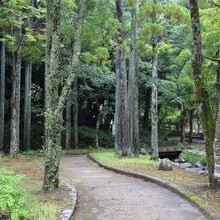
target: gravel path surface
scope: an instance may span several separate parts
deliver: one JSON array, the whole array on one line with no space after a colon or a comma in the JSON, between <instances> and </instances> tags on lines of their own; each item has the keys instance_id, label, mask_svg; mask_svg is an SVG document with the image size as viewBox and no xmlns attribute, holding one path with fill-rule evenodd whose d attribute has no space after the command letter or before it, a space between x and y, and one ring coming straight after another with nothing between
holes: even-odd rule
<instances>
[{"instance_id":1,"label":"gravel path surface","mask_svg":"<svg viewBox=\"0 0 220 220\"><path fill-rule=\"evenodd\" d=\"M77 220L203 220L207 219L203 215L197 208L193 206L187 201L183 199L179 196L161 187L154 184L130 177L119 175L101 168L85 156L67 157L68 156L62 158L61 165L62 175L72 179L76 183L79 199L74 219Z\"/></svg>"}]
</instances>

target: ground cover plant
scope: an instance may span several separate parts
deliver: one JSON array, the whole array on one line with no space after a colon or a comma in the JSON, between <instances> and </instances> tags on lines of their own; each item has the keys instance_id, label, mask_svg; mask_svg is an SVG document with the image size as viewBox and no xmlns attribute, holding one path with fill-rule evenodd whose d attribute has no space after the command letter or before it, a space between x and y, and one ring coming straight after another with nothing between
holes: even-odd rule
<instances>
[{"instance_id":1,"label":"ground cover plant","mask_svg":"<svg viewBox=\"0 0 220 220\"><path fill-rule=\"evenodd\" d=\"M28 219L39 220L45 220L52 219L54 220L58 218L62 210L69 207L70 201L68 191L65 187L65 183L62 183L61 188L53 192L49 192L45 193L42 189L43 173L43 158L32 154L31 157L26 155L22 156L14 161L7 157L0 158L0 214L7 217L6 220L10 215L12 220L17 220L23 217L27 217Z\"/></svg>"}]
</instances>

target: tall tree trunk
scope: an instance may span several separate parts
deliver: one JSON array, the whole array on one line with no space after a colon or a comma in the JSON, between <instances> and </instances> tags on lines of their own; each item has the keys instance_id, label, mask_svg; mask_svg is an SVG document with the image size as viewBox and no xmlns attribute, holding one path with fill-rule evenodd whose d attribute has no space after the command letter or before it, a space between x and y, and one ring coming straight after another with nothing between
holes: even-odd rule
<instances>
[{"instance_id":1,"label":"tall tree trunk","mask_svg":"<svg viewBox=\"0 0 220 220\"><path fill-rule=\"evenodd\" d=\"M158 140L158 95L157 86L158 88L158 69L157 71L158 65L158 51L157 53L158 45L158 36L156 33L153 35L152 42L152 55L153 53L152 60L152 84L151 89L152 87L151 100L151 145L152 151L151 158L154 160L158 160L159 157ZM152 16L152 22L155 23L157 22L157 12L154 12ZM157 4L157 0L154 0L155 7Z\"/></svg>"},{"instance_id":2,"label":"tall tree trunk","mask_svg":"<svg viewBox=\"0 0 220 220\"><path fill-rule=\"evenodd\" d=\"M66 138L65 145L66 149L70 149L72 145L71 141L72 139L71 135L72 131L72 125L71 121L72 123L71 114L71 109L72 103L70 99L71 91L70 89L69 98L66 103Z\"/></svg>"},{"instance_id":3,"label":"tall tree trunk","mask_svg":"<svg viewBox=\"0 0 220 220\"><path fill-rule=\"evenodd\" d=\"M78 124L78 113L79 109L78 96L78 77L76 76L74 83L74 92L75 96L74 105L74 146L77 150L79 147L79 136L78 131L79 133Z\"/></svg>"},{"instance_id":4,"label":"tall tree trunk","mask_svg":"<svg viewBox=\"0 0 220 220\"><path fill-rule=\"evenodd\" d=\"M218 61L217 74L217 84L216 88L217 92L217 107L218 109L218 105L220 102L220 61Z\"/></svg>"},{"instance_id":5,"label":"tall tree trunk","mask_svg":"<svg viewBox=\"0 0 220 220\"><path fill-rule=\"evenodd\" d=\"M123 11L123 0L117 0L115 1L116 5L116 12L117 18L120 24L116 38L116 87L115 98L116 102L115 107L115 122L116 126L115 145L116 153L120 154L123 156L127 156L131 154L131 150L128 144L128 121L127 102L127 75L126 71L125 48L125 42L124 44L125 38L124 22Z\"/></svg>"},{"instance_id":6,"label":"tall tree trunk","mask_svg":"<svg viewBox=\"0 0 220 220\"><path fill-rule=\"evenodd\" d=\"M217 181L219 186L220 184L220 101L218 104L218 111L216 123L215 137L214 142L214 157L215 161L214 174L215 178L219 181Z\"/></svg>"},{"instance_id":7,"label":"tall tree trunk","mask_svg":"<svg viewBox=\"0 0 220 220\"><path fill-rule=\"evenodd\" d=\"M32 77L32 64L31 62L27 62L26 64L25 75L25 88L24 113L24 147L26 150L30 150L31 144L31 95Z\"/></svg>"},{"instance_id":8,"label":"tall tree trunk","mask_svg":"<svg viewBox=\"0 0 220 220\"><path fill-rule=\"evenodd\" d=\"M99 148L99 129L101 121L100 109L100 105L97 100L96 104L97 102L98 116L97 114L96 128L96 139L95 137L96 141L96 148Z\"/></svg>"},{"instance_id":9,"label":"tall tree trunk","mask_svg":"<svg viewBox=\"0 0 220 220\"><path fill-rule=\"evenodd\" d=\"M0 86L0 122L1 120L0 127L0 155L4 148L4 124L5 106L5 42L2 42L1 45L1 69Z\"/></svg>"},{"instance_id":10,"label":"tall tree trunk","mask_svg":"<svg viewBox=\"0 0 220 220\"><path fill-rule=\"evenodd\" d=\"M16 51L16 52L13 53L12 73L12 87L11 106L11 132L10 151L10 155L13 157L17 157L19 152L19 134L20 114L20 90L21 70L21 58L20 53Z\"/></svg>"},{"instance_id":11,"label":"tall tree trunk","mask_svg":"<svg viewBox=\"0 0 220 220\"><path fill-rule=\"evenodd\" d=\"M47 90L46 95L47 103L47 107L45 115L45 131L46 135L45 142L45 165L44 182L43 186L45 190L52 190L59 186L59 166L61 151L61 131L63 123L62 113L64 108L67 97L72 84L75 78L76 72L79 62L79 57L81 50L81 39L82 27L85 13L86 9L86 0L80 0L79 7L79 11L77 25L75 32L75 39L72 58L72 69L66 80L64 85L59 96L58 92L60 84L59 75L60 35L60 10L61 0L47 0L47 13L48 15L47 26L53 25L47 28L47 33L50 37L47 37L47 44L52 44L47 46L49 48L48 52L49 58L49 63L48 70L46 78L47 82Z\"/></svg>"},{"instance_id":12,"label":"tall tree trunk","mask_svg":"<svg viewBox=\"0 0 220 220\"><path fill-rule=\"evenodd\" d=\"M189 128L190 126L189 135L189 143L192 143L193 141L193 121L194 111L195 110L191 109L189 111Z\"/></svg>"},{"instance_id":13,"label":"tall tree trunk","mask_svg":"<svg viewBox=\"0 0 220 220\"><path fill-rule=\"evenodd\" d=\"M150 111L151 95L151 90L149 89L148 88L146 92L145 103L144 117L143 119L142 128L147 130L148 131L150 126L149 117Z\"/></svg>"},{"instance_id":14,"label":"tall tree trunk","mask_svg":"<svg viewBox=\"0 0 220 220\"><path fill-rule=\"evenodd\" d=\"M192 60L192 69L194 81L196 89L196 92L199 109L201 109L201 114L200 114L205 138L206 142L206 151L208 166L209 176L209 180L210 184L215 185L216 181L214 175L214 157L213 144L215 129L214 120L208 93L207 88L206 90L202 72L203 70L203 59L202 50L201 35L200 26L199 13L198 0L189 0L190 6L191 21L192 27L193 38L194 54Z\"/></svg>"},{"instance_id":15,"label":"tall tree trunk","mask_svg":"<svg viewBox=\"0 0 220 220\"><path fill-rule=\"evenodd\" d=\"M127 109L129 116L129 128L128 126L129 132L129 148L131 149L135 156L139 156L139 116L138 111L139 113L138 106L138 80L137 59L137 40L138 36L137 19L138 4L139 4L138 0L136 0L133 4L132 10L131 13L131 22L130 43L130 49L129 68L128 89L128 106L127 104L128 109Z\"/></svg>"},{"instance_id":16,"label":"tall tree trunk","mask_svg":"<svg viewBox=\"0 0 220 220\"><path fill-rule=\"evenodd\" d=\"M186 110L182 104L181 108L181 112L180 123L180 129L181 139L181 143L185 145L186 143Z\"/></svg>"},{"instance_id":17,"label":"tall tree trunk","mask_svg":"<svg viewBox=\"0 0 220 220\"><path fill-rule=\"evenodd\" d=\"M157 160L158 160L159 156L158 141L158 114L157 89L157 67L158 63L157 44L158 44L157 40L157 36L154 36L152 48L153 48L153 52L152 71L152 86L151 105L151 140L152 156L151 154L152 159Z\"/></svg>"},{"instance_id":18,"label":"tall tree trunk","mask_svg":"<svg viewBox=\"0 0 220 220\"><path fill-rule=\"evenodd\" d=\"M51 190L59 186L59 166L61 146L61 132L63 120L60 111L57 115L56 112L57 105L59 98L58 94L59 82L59 53L60 38L59 34L60 18L60 8L61 0L47 0L47 30L47 43L49 63L48 64L48 70L46 73L47 90L46 93L46 101L45 128L46 137L45 140L45 162L44 185L44 190Z\"/></svg>"},{"instance_id":19,"label":"tall tree trunk","mask_svg":"<svg viewBox=\"0 0 220 220\"><path fill-rule=\"evenodd\" d=\"M214 153L215 165L215 169L214 173L216 180L217 178L218 185L220 185L220 62L218 62L217 73L217 91L217 113L216 126L214 142Z\"/></svg>"}]
</instances>

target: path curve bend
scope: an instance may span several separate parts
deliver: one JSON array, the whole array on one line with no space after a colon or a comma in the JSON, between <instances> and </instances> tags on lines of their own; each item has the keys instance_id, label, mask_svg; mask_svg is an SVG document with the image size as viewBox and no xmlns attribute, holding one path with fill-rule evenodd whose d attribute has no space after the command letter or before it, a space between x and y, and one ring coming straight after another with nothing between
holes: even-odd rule
<instances>
[{"instance_id":1,"label":"path curve bend","mask_svg":"<svg viewBox=\"0 0 220 220\"><path fill-rule=\"evenodd\" d=\"M195 207L178 195L159 186L136 178L128 177L108 171L100 167L95 163L91 161L85 156L78 156L72 157L66 156L61 159L61 165L62 175L72 179L76 184L79 199L74 219L77 220L152 220L207 220L207 218Z\"/></svg>"}]
</instances>

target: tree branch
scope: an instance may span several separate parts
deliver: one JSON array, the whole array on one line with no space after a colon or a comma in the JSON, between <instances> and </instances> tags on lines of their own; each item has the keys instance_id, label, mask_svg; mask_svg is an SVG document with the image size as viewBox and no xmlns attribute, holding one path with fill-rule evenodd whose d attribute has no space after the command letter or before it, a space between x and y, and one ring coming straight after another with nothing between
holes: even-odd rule
<instances>
[{"instance_id":1,"label":"tree branch","mask_svg":"<svg viewBox=\"0 0 220 220\"><path fill-rule=\"evenodd\" d=\"M208 2L214 5L219 8L220 8L220 4L214 2L209 0Z\"/></svg>"},{"instance_id":2,"label":"tree branch","mask_svg":"<svg viewBox=\"0 0 220 220\"><path fill-rule=\"evenodd\" d=\"M214 62L220 63L220 59L211 58L204 55L203 56L204 58Z\"/></svg>"},{"instance_id":3,"label":"tree branch","mask_svg":"<svg viewBox=\"0 0 220 220\"><path fill-rule=\"evenodd\" d=\"M79 58L81 51L81 37L84 18L86 11L86 0L81 0L80 3L80 10L79 12L77 26L75 36L75 40L73 49L72 62L72 69L69 75L66 80L65 84L62 90L59 98L58 105L56 110L56 114L59 115L62 111L66 101L66 98L73 82L74 82L76 76L76 72L78 67L79 62Z\"/></svg>"}]
</instances>

